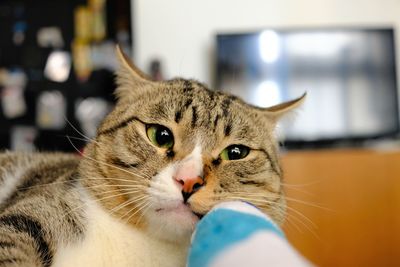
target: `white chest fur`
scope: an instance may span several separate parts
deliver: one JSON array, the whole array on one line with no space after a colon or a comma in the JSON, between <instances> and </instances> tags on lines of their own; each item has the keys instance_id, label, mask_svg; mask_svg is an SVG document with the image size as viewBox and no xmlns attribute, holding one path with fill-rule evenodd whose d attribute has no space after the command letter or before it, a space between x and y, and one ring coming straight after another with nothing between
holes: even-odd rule
<instances>
[{"instance_id":1,"label":"white chest fur","mask_svg":"<svg viewBox=\"0 0 400 267\"><path fill-rule=\"evenodd\" d=\"M104 266L109 267L133 267L138 266L143 267L152 266L174 267L185 266L186 252L186 245L179 245L165 241L158 240L141 231L128 226L118 221L105 212L99 205L92 202L87 209L87 214L89 220L85 237L80 243L72 244L58 248L57 252L54 259L54 267Z\"/></svg>"}]
</instances>

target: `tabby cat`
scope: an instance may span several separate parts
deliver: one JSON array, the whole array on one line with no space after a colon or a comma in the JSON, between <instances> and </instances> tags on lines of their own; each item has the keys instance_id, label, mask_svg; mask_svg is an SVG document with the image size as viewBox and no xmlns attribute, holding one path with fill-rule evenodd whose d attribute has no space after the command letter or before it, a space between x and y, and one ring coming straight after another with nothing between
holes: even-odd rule
<instances>
[{"instance_id":1,"label":"tabby cat","mask_svg":"<svg viewBox=\"0 0 400 267\"><path fill-rule=\"evenodd\" d=\"M232 95L208 89L205 85L193 80L177 79L160 82L152 81L132 64L117 47L117 55L120 65L117 75L118 88L116 92L118 99L115 109L108 115L99 128L96 138L90 141L81 156L56 153L2 153L0 159L0 266L142 266L185 266L185 260L191 234L197 222L216 204L225 200L242 200L252 203L268 214L279 224L284 219L285 203L281 185L282 173L279 163L274 131L278 119L301 103L304 97L266 109L250 106Z\"/></svg>"}]
</instances>

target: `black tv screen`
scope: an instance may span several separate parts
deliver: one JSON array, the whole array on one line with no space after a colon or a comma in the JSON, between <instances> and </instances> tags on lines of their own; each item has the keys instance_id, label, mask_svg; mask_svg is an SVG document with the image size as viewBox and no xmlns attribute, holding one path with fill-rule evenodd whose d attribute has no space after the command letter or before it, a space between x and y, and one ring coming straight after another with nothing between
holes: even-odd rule
<instances>
[{"instance_id":1,"label":"black tv screen","mask_svg":"<svg viewBox=\"0 0 400 267\"><path fill-rule=\"evenodd\" d=\"M294 30L266 30L254 33L236 34L217 34L217 61L216 88L242 97L245 101L256 106L267 107L299 96L307 91L308 97L293 123L282 126L285 138L288 142L310 142L330 140L364 139L396 134L399 130L399 119L395 56L394 33L393 29L298 29Z\"/></svg>"}]
</instances>

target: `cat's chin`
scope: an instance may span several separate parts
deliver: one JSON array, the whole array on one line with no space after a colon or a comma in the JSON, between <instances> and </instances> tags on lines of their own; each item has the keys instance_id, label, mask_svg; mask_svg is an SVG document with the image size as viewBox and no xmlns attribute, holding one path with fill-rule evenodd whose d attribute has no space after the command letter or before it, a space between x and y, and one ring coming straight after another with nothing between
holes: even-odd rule
<instances>
[{"instance_id":1,"label":"cat's chin","mask_svg":"<svg viewBox=\"0 0 400 267\"><path fill-rule=\"evenodd\" d=\"M166 205L161 207L154 208L154 209L146 213L146 217L148 225L148 231L154 236L158 238L174 242L181 242L188 241L196 225L199 220L199 217L193 213L191 209L180 201L170 205Z\"/></svg>"}]
</instances>

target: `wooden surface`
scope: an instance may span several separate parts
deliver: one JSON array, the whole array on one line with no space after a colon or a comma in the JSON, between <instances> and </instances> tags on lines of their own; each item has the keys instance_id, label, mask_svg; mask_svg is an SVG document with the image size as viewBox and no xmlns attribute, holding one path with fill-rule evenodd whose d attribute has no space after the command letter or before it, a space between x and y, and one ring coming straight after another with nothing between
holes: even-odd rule
<instances>
[{"instance_id":1,"label":"wooden surface","mask_svg":"<svg viewBox=\"0 0 400 267\"><path fill-rule=\"evenodd\" d=\"M282 155L282 162L285 173L285 186L288 199L288 219L284 226L285 231L292 244L304 255L318 266L350 266L369 266L377 267L400 266L400 152L387 152L367 150L329 150L324 151L292 152Z\"/></svg>"}]
</instances>

